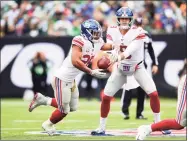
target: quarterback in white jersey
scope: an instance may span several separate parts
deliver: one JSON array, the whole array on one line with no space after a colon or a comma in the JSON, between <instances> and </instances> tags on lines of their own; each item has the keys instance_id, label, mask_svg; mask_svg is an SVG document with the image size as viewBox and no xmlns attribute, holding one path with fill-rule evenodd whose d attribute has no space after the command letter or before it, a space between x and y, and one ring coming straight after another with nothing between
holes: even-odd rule
<instances>
[{"instance_id":1,"label":"quarterback in white jersey","mask_svg":"<svg viewBox=\"0 0 188 141\"><path fill-rule=\"evenodd\" d=\"M50 135L54 135L55 131L55 129L54 125L60 121L71 111L76 111L78 106L78 104L79 92L75 81L75 77L82 71L96 77L101 78L106 77L107 74L101 71L103 70L99 69L95 69L93 70L88 67L96 53L100 51L101 49L105 50L106 49L111 49L107 47L109 46L104 46L104 42L102 38L101 37L102 33L102 29L98 22L94 20L90 19L85 21L81 24L81 35L73 38L70 51L69 54L63 62L62 66L55 72L54 77L54 78L51 84L54 91L54 94L55 98L46 97L40 93L37 93L34 98L29 107L30 112L35 108L41 105L49 105L54 107L57 109L52 113L51 117L42 124L42 128Z\"/></svg>"},{"instance_id":2,"label":"quarterback in white jersey","mask_svg":"<svg viewBox=\"0 0 188 141\"><path fill-rule=\"evenodd\" d=\"M154 121L159 123L160 119L160 104L157 90L155 85L151 77L147 72L143 64L144 54L143 56L144 47L145 31L140 27L132 26L133 18L133 14L131 9L127 7L121 7L116 13L118 26L110 26L107 31L107 44L114 46L114 50L110 56L111 62L117 62L117 67L113 70L111 75L108 80L104 90L104 96L102 100L101 107L101 114L99 128L91 132L92 135L101 135L105 134L106 122L108 114L110 110L110 102L113 97L118 90L122 87L124 83L127 83L127 76L133 75L143 90L147 93L150 98L150 105L154 115Z\"/></svg>"}]
</instances>

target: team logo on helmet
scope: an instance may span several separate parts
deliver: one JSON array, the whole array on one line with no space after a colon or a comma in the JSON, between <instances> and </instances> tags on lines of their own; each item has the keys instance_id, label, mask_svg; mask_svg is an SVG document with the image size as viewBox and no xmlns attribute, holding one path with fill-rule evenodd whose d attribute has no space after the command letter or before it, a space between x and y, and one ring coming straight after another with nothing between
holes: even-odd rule
<instances>
[{"instance_id":1,"label":"team logo on helmet","mask_svg":"<svg viewBox=\"0 0 188 141\"><path fill-rule=\"evenodd\" d=\"M128 7L123 7L119 9L116 13L117 20L118 26L122 27L120 28L126 29L130 28L133 22L133 14L132 10ZM130 22L126 25L121 25L120 20L120 18L129 18L130 20Z\"/></svg>"},{"instance_id":2,"label":"team logo on helmet","mask_svg":"<svg viewBox=\"0 0 188 141\"><path fill-rule=\"evenodd\" d=\"M93 42L98 42L100 38L102 35L102 29L100 25L97 21L92 19L89 19L85 21L81 24L81 35L88 39L89 40Z\"/></svg>"}]
</instances>

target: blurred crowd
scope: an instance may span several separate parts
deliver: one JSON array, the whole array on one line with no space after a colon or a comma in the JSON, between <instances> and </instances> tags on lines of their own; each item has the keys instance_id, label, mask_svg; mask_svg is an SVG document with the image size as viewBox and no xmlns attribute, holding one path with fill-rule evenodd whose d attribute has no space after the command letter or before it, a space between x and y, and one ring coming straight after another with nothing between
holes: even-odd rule
<instances>
[{"instance_id":1,"label":"blurred crowd","mask_svg":"<svg viewBox=\"0 0 188 141\"><path fill-rule=\"evenodd\" d=\"M104 33L106 30L108 25L116 25L116 19L115 14L116 10L123 6L128 6L132 9L135 14L134 17L143 17L143 25L146 30L153 34L165 34L182 33L186 33L186 1L177 2L173 1L151 1L147 0L139 1L103 1L105 0L98 1L94 1L90 0L86 1L79 0L63 1L47 1L25 0L21 0L9 1L3 0L5 1L1 1L1 13L0 36L29 36L33 37L42 36L74 36L80 34L80 25L82 21L89 18L93 18L99 21L103 28Z\"/></svg>"}]
</instances>

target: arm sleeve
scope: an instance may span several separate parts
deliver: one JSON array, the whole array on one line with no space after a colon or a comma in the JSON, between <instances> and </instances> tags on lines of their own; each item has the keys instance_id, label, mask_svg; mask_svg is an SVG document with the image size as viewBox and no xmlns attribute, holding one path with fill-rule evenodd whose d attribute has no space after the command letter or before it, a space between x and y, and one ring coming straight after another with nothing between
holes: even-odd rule
<instances>
[{"instance_id":1,"label":"arm sleeve","mask_svg":"<svg viewBox=\"0 0 188 141\"><path fill-rule=\"evenodd\" d=\"M133 54L133 53L141 47L140 45L144 43L143 42L142 40L133 40L123 53L125 57L126 58Z\"/></svg>"},{"instance_id":2,"label":"arm sleeve","mask_svg":"<svg viewBox=\"0 0 188 141\"><path fill-rule=\"evenodd\" d=\"M156 56L155 55L152 45L152 42L149 42L148 45L148 52L152 60L152 65L158 65L158 61Z\"/></svg>"}]
</instances>

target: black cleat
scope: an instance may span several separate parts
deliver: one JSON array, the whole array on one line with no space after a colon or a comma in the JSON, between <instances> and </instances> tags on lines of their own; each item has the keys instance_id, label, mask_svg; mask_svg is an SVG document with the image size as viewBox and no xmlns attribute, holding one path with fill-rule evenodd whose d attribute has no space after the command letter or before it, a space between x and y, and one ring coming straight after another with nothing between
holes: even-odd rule
<instances>
[{"instance_id":1,"label":"black cleat","mask_svg":"<svg viewBox=\"0 0 188 141\"><path fill-rule=\"evenodd\" d=\"M145 120L149 119L145 117L142 115L138 116L137 115L136 119L141 120Z\"/></svg>"},{"instance_id":2,"label":"black cleat","mask_svg":"<svg viewBox=\"0 0 188 141\"><path fill-rule=\"evenodd\" d=\"M126 120L130 119L129 115L124 115L124 120Z\"/></svg>"},{"instance_id":3,"label":"black cleat","mask_svg":"<svg viewBox=\"0 0 188 141\"><path fill-rule=\"evenodd\" d=\"M105 131L104 131L97 129L93 131L92 130L91 135L97 136L101 136L105 135Z\"/></svg>"}]
</instances>

